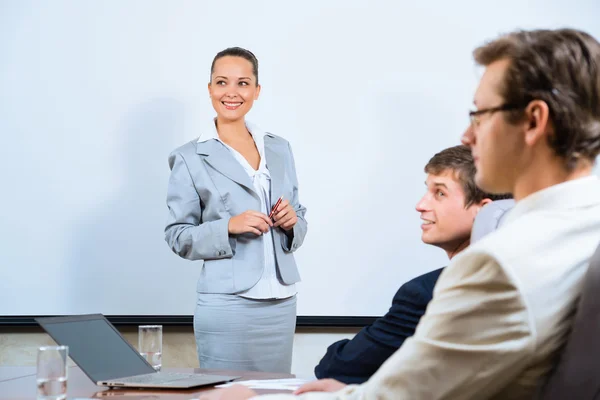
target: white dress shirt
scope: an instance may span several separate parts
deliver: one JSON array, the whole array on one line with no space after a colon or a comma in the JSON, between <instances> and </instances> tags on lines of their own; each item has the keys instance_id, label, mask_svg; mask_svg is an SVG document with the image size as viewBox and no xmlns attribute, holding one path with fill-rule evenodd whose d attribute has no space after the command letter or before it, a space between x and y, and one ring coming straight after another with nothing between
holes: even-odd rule
<instances>
[{"instance_id":1,"label":"white dress shirt","mask_svg":"<svg viewBox=\"0 0 600 400\"><path fill-rule=\"evenodd\" d=\"M248 174L253 184L255 191L259 195L262 213L269 215L271 201L270 197L271 189L271 179L266 161L264 147L264 133L256 126L246 121L246 127L254 140L256 146L260 155L260 163L257 171L250 165L246 158L233 148L225 143L219 137L214 120L207 129L203 132L198 141L216 140L220 142L227 148ZM264 256L264 266L262 275L258 282L253 287L246 291L237 294L243 297L255 299L282 299L292 297L297 293L295 285L285 285L279 280L277 275L273 236L271 229L267 232L262 234L261 238L263 242Z\"/></svg>"},{"instance_id":2,"label":"white dress shirt","mask_svg":"<svg viewBox=\"0 0 600 400\"><path fill-rule=\"evenodd\" d=\"M533 398L537 388L551 369L569 333L583 281L591 257L600 241L600 181L595 177L587 177L556 185L537 192L519 201L507 214L502 226L456 256L442 273L434 289L434 295L414 334L380 368L367 382L361 385L351 385L336 393L306 393L300 399L381 400L432 399L495 399L528 400ZM289 399L291 395L266 395L270 399Z\"/></svg>"}]
</instances>

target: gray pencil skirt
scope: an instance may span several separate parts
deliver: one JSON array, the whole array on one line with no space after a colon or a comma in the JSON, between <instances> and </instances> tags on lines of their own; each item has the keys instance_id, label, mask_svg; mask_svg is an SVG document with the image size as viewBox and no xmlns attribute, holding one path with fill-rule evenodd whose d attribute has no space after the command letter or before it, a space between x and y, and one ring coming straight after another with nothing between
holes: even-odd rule
<instances>
[{"instance_id":1,"label":"gray pencil skirt","mask_svg":"<svg viewBox=\"0 0 600 400\"><path fill-rule=\"evenodd\" d=\"M198 293L194 319L194 329L200 368L290 373L291 367L293 342L296 322L296 297L278 300L255 300L227 294L212 294Z\"/></svg>"}]
</instances>

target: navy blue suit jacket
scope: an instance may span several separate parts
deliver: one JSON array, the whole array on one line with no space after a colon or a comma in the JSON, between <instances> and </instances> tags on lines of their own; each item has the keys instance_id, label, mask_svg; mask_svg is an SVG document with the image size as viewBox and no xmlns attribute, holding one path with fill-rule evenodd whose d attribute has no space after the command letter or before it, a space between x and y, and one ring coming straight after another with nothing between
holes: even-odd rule
<instances>
[{"instance_id":1,"label":"navy blue suit jacket","mask_svg":"<svg viewBox=\"0 0 600 400\"><path fill-rule=\"evenodd\" d=\"M388 358L402 345L405 339L413 335L417 325L433 295L433 290L439 276L443 269L441 268L415 278L400 287L393 299L392 305L387 314L379 318L372 324L363 328L351 341L347 339L336 342L329 346L325 355L315 369L315 374L318 379L332 378L347 384L360 383L367 381Z\"/></svg>"}]
</instances>

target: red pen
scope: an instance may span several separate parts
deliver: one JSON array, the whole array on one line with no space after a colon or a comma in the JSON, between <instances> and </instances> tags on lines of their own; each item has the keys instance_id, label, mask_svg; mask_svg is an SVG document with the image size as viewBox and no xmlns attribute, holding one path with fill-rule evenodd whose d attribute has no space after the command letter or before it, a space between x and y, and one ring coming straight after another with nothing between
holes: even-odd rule
<instances>
[{"instance_id":1,"label":"red pen","mask_svg":"<svg viewBox=\"0 0 600 400\"><path fill-rule=\"evenodd\" d=\"M277 201L273 207L269 215L269 218L273 218L272 217L275 211L282 201L283 200L283 196L281 196Z\"/></svg>"}]
</instances>

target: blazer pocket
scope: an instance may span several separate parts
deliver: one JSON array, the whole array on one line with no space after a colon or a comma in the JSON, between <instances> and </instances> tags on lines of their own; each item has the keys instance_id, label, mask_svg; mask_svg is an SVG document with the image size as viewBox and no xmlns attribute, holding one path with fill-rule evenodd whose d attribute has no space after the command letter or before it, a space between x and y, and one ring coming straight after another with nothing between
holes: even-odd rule
<instances>
[{"instance_id":1,"label":"blazer pocket","mask_svg":"<svg viewBox=\"0 0 600 400\"><path fill-rule=\"evenodd\" d=\"M197 286L199 292L233 292L234 287L233 282L233 263L232 258L224 258L205 261L202 267Z\"/></svg>"}]
</instances>

